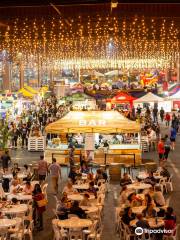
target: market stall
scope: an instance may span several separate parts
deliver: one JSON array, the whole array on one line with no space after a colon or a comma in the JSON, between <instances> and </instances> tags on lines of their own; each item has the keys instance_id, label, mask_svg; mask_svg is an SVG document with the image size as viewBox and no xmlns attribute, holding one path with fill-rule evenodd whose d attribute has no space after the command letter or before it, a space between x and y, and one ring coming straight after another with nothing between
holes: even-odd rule
<instances>
[{"instance_id":1,"label":"market stall","mask_svg":"<svg viewBox=\"0 0 180 240\"><path fill-rule=\"evenodd\" d=\"M150 92L140 98L136 99L133 103L135 108L137 108L138 105L143 108L147 106L152 107L150 108L154 108L155 104L160 110L163 106L163 108L166 112L170 112L171 110L171 102Z\"/></svg>"},{"instance_id":2,"label":"market stall","mask_svg":"<svg viewBox=\"0 0 180 240\"><path fill-rule=\"evenodd\" d=\"M180 109L180 90L178 91L174 94L167 98L167 100L170 100L171 101L171 105L172 109Z\"/></svg>"},{"instance_id":3,"label":"market stall","mask_svg":"<svg viewBox=\"0 0 180 240\"><path fill-rule=\"evenodd\" d=\"M91 154L92 159L94 158L97 162L102 164L106 163L119 162L128 162L134 164L139 164L141 161L140 132L140 125L137 123L126 118L117 111L81 111L75 112L71 111L66 116L55 122L50 124L46 128L46 133L53 134L55 137L55 139L49 139L45 152L46 159L51 162L52 155L57 154L58 161L63 162L68 161L68 151L69 145L73 145L75 148L75 155L87 155L87 152L91 151L92 155ZM67 138L66 142L60 138L60 134L65 134Z\"/></svg>"},{"instance_id":4,"label":"market stall","mask_svg":"<svg viewBox=\"0 0 180 240\"><path fill-rule=\"evenodd\" d=\"M133 104L133 102L135 99L135 98L128 94L123 92L121 92L116 95L116 96L111 99L107 99L107 101L105 102L107 102L106 106L107 110L109 110L115 108L128 109L128 110L132 108Z\"/></svg>"},{"instance_id":5,"label":"market stall","mask_svg":"<svg viewBox=\"0 0 180 240\"><path fill-rule=\"evenodd\" d=\"M91 110L95 110L96 108L96 101L93 97L86 95L88 94L81 93L77 93L72 95L67 98L68 100L72 101L72 104L73 110L84 110L82 109Z\"/></svg>"}]
</instances>

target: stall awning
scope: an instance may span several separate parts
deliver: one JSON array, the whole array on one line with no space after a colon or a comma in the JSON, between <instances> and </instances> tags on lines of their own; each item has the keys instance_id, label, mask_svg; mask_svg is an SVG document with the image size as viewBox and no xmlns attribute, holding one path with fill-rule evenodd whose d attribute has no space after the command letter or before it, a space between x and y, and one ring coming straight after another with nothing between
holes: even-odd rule
<instances>
[{"instance_id":1,"label":"stall awning","mask_svg":"<svg viewBox=\"0 0 180 240\"><path fill-rule=\"evenodd\" d=\"M118 112L116 111L70 111L66 116L55 122L48 125L45 129L47 133L130 133L139 132L140 130L140 125L137 123L126 118Z\"/></svg>"},{"instance_id":2,"label":"stall awning","mask_svg":"<svg viewBox=\"0 0 180 240\"><path fill-rule=\"evenodd\" d=\"M111 99L107 99L107 102L116 103L127 103L127 102L131 103L137 98L135 98L128 94L123 92L118 93L115 97L114 97Z\"/></svg>"},{"instance_id":3,"label":"stall awning","mask_svg":"<svg viewBox=\"0 0 180 240\"><path fill-rule=\"evenodd\" d=\"M134 103L143 103L156 102L160 102L164 101L164 99L150 92L148 93L142 97L135 100Z\"/></svg>"},{"instance_id":4,"label":"stall awning","mask_svg":"<svg viewBox=\"0 0 180 240\"><path fill-rule=\"evenodd\" d=\"M180 89L179 91L169 97L168 99L173 100L180 100Z\"/></svg>"}]
</instances>

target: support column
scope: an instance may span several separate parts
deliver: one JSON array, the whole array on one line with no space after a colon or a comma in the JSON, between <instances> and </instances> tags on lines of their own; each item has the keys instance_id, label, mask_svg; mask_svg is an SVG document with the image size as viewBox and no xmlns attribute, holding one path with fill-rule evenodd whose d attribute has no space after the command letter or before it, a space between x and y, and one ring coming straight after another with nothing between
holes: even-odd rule
<instances>
[{"instance_id":1,"label":"support column","mask_svg":"<svg viewBox=\"0 0 180 240\"><path fill-rule=\"evenodd\" d=\"M21 60L19 64L20 78L20 89L24 87L24 67L22 62Z\"/></svg>"},{"instance_id":2,"label":"support column","mask_svg":"<svg viewBox=\"0 0 180 240\"><path fill-rule=\"evenodd\" d=\"M177 64L177 82L180 82L180 56L178 56L176 64Z\"/></svg>"},{"instance_id":3,"label":"support column","mask_svg":"<svg viewBox=\"0 0 180 240\"><path fill-rule=\"evenodd\" d=\"M10 66L8 62L6 61L5 60L4 66L4 70L2 75L3 83L3 90L11 90L10 79Z\"/></svg>"}]
</instances>

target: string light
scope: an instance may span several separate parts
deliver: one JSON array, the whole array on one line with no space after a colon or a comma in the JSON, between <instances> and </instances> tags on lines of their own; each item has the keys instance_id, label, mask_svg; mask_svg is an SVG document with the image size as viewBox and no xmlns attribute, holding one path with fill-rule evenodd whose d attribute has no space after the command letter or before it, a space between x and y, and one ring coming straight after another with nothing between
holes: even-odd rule
<instances>
[{"instance_id":1,"label":"string light","mask_svg":"<svg viewBox=\"0 0 180 240\"><path fill-rule=\"evenodd\" d=\"M172 65L176 60L177 54L179 51L179 31L174 21L168 21L165 19L138 17L128 18L120 19L122 18L107 16L105 17L99 16L93 17L89 16L85 19L81 16L68 19L68 26L63 18L59 19L53 18L48 20L42 19L41 20L25 18L23 21L17 18L9 24L10 27L5 32L1 32L0 51L5 50L8 52L10 59L14 62L21 60L24 64L37 65L40 61L42 66L52 66L59 69L70 68L113 68L132 67L136 66L143 67L147 66L152 67L158 66L165 67Z\"/></svg>"}]
</instances>

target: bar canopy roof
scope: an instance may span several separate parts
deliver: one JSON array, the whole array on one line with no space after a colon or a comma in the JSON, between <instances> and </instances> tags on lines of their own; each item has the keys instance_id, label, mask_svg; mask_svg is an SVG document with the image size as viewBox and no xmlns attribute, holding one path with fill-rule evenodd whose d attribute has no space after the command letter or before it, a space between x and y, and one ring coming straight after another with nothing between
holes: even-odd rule
<instances>
[{"instance_id":1,"label":"bar canopy roof","mask_svg":"<svg viewBox=\"0 0 180 240\"><path fill-rule=\"evenodd\" d=\"M139 124L124 117L123 115L116 111L71 111L65 116L59 120L55 122L49 124L45 129L47 133L57 133L55 134L62 133L108 133L106 134L113 133L132 133L136 132L136 133L140 131L140 124Z\"/></svg>"}]
</instances>

